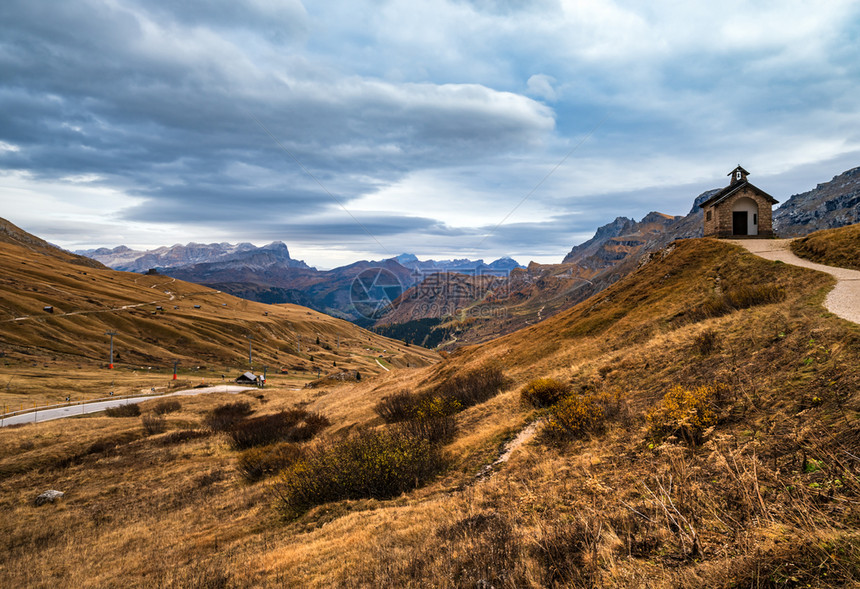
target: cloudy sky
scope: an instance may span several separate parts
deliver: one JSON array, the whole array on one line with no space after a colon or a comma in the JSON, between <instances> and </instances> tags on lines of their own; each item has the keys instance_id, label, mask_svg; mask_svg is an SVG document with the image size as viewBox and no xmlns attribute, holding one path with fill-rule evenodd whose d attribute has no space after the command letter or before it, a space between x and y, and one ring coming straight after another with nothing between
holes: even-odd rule
<instances>
[{"instance_id":1,"label":"cloudy sky","mask_svg":"<svg viewBox=\"0 0 860 589\"><path fill-rule=\"evenodd\" d=\"M553 263L618 215L640 218L651 210L686 215L697 193L727 184L726 174L739 163L751 172L751 180L781 201L860 163L860 3L853 1L808 2L796 0L700 2L673 0L438 0L434 1L338 0L4 0L0 5L0 216L67 249L124 245L141 248L190 242L285 241L294 256L320 268L409 252L425 257L515 258Z\"/></svg>"}]
</instances>

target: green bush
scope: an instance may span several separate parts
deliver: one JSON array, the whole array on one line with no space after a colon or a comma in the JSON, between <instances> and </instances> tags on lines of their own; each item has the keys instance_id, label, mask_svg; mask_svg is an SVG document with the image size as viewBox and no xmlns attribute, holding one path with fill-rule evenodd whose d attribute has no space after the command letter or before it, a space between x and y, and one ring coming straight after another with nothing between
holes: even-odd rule
<instances>
[{"instance_id":1,"label":"green bush","mask_svg":"<svg viewBox=\"0 0 860 589\"><path fill-rule=\"evenodd\" d=\"M142 413L138 404L126 404L115 407L105 409L105 414L109 417L137 417Z\"/></svg>"},{"instance_id":2,"label":"green bush","mask_svg":"<svg viewBox=\"0 0 860 589\"><path fill-rule=\"evenodd\" d=\"M271 444L279 441L298 442L309 440L331 423L327 418L317 413L312 413L300 408L296 408L269 415L265 415L236 422L232 426L227 432L235 449L244 449Z\"/></svg>"},{"instance_id":3,"label":"green bush","mask_svg":"<svg viewBox=\"0 0 860 589\"><path fill-rule=\"evenodd\" d=\"M313 507L327 502L348 499L371 498L383 499L393 497L424 484L444 467L438 446L425 439L418 438L396 431L366 431L348 439L321 445L308 451L307 455L287 468L273 488L280 501L283 513L289 517L295 517Z\"/></svg>"},{"instance_id":4,"label":"green bush","mask_svg":"<svg viewBox=\"0 0 860 589\"><path fill-rule=\"evenodd\" d=\"M300 446L290 442L281 442L267 446L251 448L242 452L239 457L237 467L241 475L251 482L275 475L298 461L304 454Z\"/></svg>"},{"instance_id":5,"label":"green bush","mask_svg":"<svg viewBox=\"0 0 860 589\"><path fill-rule=\"evenodd\" d=\"M542 408L552 406L558 402L568 394L570 390L569 386L554 379L550 378L539 378L531 381L521 390L521 398L527 403L537 408Z\"/></svg>"},{"instance_id":6,"label":"green bush","mask_svg":"<svg viewBox=\"0 0 860 589\"><path fill-rule=\"evenodd\" d=\"M231 429L234 424L246 418L252 411L250 404L246 401L238 401L221 405L208 412L204 420L204 424L214 431L227 431Z\"/></svg>"}]
</instances>

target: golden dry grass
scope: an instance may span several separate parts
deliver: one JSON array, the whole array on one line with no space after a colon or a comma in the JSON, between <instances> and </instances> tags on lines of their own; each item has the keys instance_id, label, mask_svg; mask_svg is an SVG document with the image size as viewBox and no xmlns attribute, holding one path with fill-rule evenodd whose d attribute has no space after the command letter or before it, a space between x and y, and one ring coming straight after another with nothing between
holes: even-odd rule
<instances>
[{"instance_id":1,"label":"golden dry grass","mask_svg":"<svg viewBox=\"0 0 860 589\"><path fill-rule=\"evenodd\" d=\"M33 249L9 243L0 244L0 409L63 402L67 396L83 399L148 390L154 387L169 387L174 359L180 362L180 377L193 385L220 379L223 373L230 380L248 368L248 335L252 335L254 370L261 373L265 365L274 378L283 368L289 371L288 379L301 386L315 375L354 369L368 375L384 372L377 362L381 356L392 367L423 366L437 361L436 353L376 335L345 321L295 305L267 305L239 299L217 291L162 276L147 276L73 264L63 252ZM109 339L105 331L114 330L115 370L108 371ZM44 312L44 306L53 306L53 313Z\"/></svg>"},{"instance_id":2,"label":"golden dry grass","mask_svg":"<svg viewBox=\"0 0 860 589\"><path fill-rule=\"evenodd\" d=\"M856 224L839 228L817 231L811 234L791 242L791 249L798 256L823 264L851 269L860 270L860 224Z\"/></svg>"},{"instance_id":3,"label":"golden dry grass","mask_svg":"<svg viewBox=\"0 0 860 589\"><path fill-rule=\"evenodd\" d=\"M760 260L729 244L693 239L587 302L530 329L453 354L437 366L398 370L340 386L296 391L283 387L237 396L211 395L182 399L182 410L165 415L169 432L145 438L139 418L90 417L0 430L0 576L12 586L149 587L332 587L545 587L549 586L686 587L837 587L860 581L858 522L860 417L860 329L825 312L819 305L832 280L820 274ZM221 403L244 397L260 415L299 403L333 421L325 435L338 438L360 427L384 427L372 408L382 396L404 389L418 392L488 361L500 362L512 382L502 393L457 415L459 434L445 449L451 468L431 484L391 500L350 500L319 506L293 521L280 520L267 481L246 484L235 471L236 454L218 434L165 445L171 431L197 429L206 411ZM625 410L606 424L605 433L569 443L549 444L540 438L522 447L487 480L474 476L497 456L501 445L540 413L520 402L519 389L538 376L568 382L573 390L620 391ZM716 408L718 420L699 446L651 439L645 416L676 383L686 387L715 384L726 388ZM784 287L786 298L699 320L694 310L723 290L759 284ZM59 503L36 508L31 499L49 487L68 492ZM708 346L701 345L703 333L714 333Z\"/></svg>"}]
</instances>

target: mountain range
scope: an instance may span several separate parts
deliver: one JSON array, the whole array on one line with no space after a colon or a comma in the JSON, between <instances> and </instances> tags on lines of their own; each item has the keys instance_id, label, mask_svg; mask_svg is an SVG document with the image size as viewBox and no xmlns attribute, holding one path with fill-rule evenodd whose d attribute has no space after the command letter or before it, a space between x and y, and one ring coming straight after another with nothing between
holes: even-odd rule
<instances>
[{"instance_id":1,"label":"mountain range","mask_svg":"<svg viewBox=\"0 0 860 589\"><path fill-rule=\"evenodd\" d=\"M288 247L282 242L276 241L267 245L259 247L247 242L232 244L224 242L220 243L200 244L192 242L185 245L179 244L165 246L150 250L135 250L123 245L111 249L103 248L77 251L74 253L92 258L116 270L135 272L143 272L153 269L176 268L200 263L231 262L236 266L245 265L256 267L265 267L273 265L282 265L287 267L310 268L302 261L290 258Z\"/></svg>"},{"instance_id":2,"label":"mountain range","mask_svg":"<svg viewBox=\"0 0 860 589\"><path fill-rule=\"evenodd\" d=\"M349 322L293 305L265 305L240 299L222 292L161 275L139 275L113 270L94 260L66 252L0 218L0 354L6 367L64 366L99 363L107 360L105 336L113 332L117 360L131 370L149 365L170 366L175 360L187 367L204 364L248 368L248 336L252 336L255 366L283 367L307 373L340 369L357 370L370 374L386 370L376 359L383 358L389 366L416 366L436 361L432 352L380 337ZM58 402L60 395L49 387L39 394Z\"/></svg>"},{"instance_id":3,"label":"mountain range","mask_svg":"<svg viewBox=\"0 0 860 589\"><path fill-rule=\"evenodd\" d=\"M153 268L168 276L203 284L246 299L267 303L295 303L376 329L385 334L429 345L475 343L522 328L570 307L635 271L644 261L677 240L702 236L702 211L699 205L720 190L714 188L695 197L688 215L673 216L654 211L639 220L621 216L598 228L592 238L572 248L560 264L530 264L526 267L507 257L486 264L482 259L422 260L407 253L379 262L361 261L331 270L318 270L290 257L287 246L279 241L260 247L247 243L180 244L141 252L123 246L75 252L90 257L116 269L140 272ZM860 221L860 168L851 169L807 192L793 195L774 211L774 226L778 234L792 236ZM382 306L370 314L356 306L356 288L362 289L365 281L373 282L381 270L391 282L377 302Z\"/></svg>"},{"instance_id":4,"label":"mountain range","mask_svg":"<svg viewBox=\"0 0 860 589\"><path fill-rule=\"evenodd\" d=\"M351 289L356 278L369 271L368 279L372 281L375 271L382 270L394 281L391 286L400 287L389 295L394 300L405 290L428 275L440 272L476 275L505 276L513 269L522 267L512 258L501 258L488 264L481 260L458 259L450 260L420 260L411 253L380 261L362 261L329 270L319 270L291 257L284 242L276 241L260 247L247 243L178 244L146 251L134 250L125 246L76 251L76 254L87 256L113 269L134 272L156 271L164 275L209 286L246 299L270 304L287 303L298 304L364 325L371 325L375 319L368 319L354 304Z\"/></svg>"},{"instance_id":5,"label":"mountain range","mask_svg":"<svg viewBox=\"0 0 860 589\"><path fill-rule=\"evenodd\" d=\"M619 217L597 229L592 238L572 248L560 264L529 264L525 271L512 271L508 276L489 283L483 277L476 280L464 277L448 281L446 288L416 288L406 292L396 303L392 312L377 321L376 328L380 333L428 345L457 346L485 341L541 321L584 300L633 272L659 252L678 240L701 237L703 233L703 213L699 205L721 190L713 188L695 197L690 210L685 216L672 216L657 212L649 213L639 221L626 217ZM805 235L814 230L839 227L860 221L860 168L854 168L807 192L792 196L774 211L774 225L778 233L785 236ZM462 293L475 293L471 299Z\"/></svg>"}]
</instances>

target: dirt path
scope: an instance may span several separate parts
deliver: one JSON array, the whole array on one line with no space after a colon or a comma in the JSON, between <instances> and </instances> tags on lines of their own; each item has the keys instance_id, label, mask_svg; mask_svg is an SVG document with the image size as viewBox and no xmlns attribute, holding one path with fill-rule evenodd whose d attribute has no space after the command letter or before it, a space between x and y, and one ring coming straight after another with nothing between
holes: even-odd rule
<instances>
[{"instance_id":1,"label":"dirt path","mask_svg":"<svg viewBox=\"0 0 860 589\"><path fill-rule=\"evenodd\" d=\"M860 325L860 271L829 266L812 262L798 257L790 250L789 245L792 239L779 239L773 240L763 239L761 240L736 240L735 242L754 254L769 260L777 260L789 264L828 273L837 279L837 284L827 296L824 305L827 310L844 319Z\"/></svg>"},{"instance_id":2,"label":"dirt path","mask_svg":"<svg viewBox=\"0 0 860 589\"><path fill-rule=\"evenodd\" d=\"M97 309L81 311L73 311L62 313L55 313L32 316L24 316L1 320L0 323L31 320L36 319L42 319L54 317L61 317L118 312L150 305L156 305L167 302L174 301L176 297L175 293L168 291L164 291L170 298L164 299L103 309ZM191 292L184 296L188 299L201 294L208 294L207 291Z\"/></svg>"},{"instance_id":3,"label":"dirt path","mask_svg":"<svg viewBox=\"0 0 860 589\"><path fill-rule=\"evenodd\" d=\"M539 419L534 421L520 431L515 438L506 444L497 459L493 462L483 467L476 477L476 479L485 479L492 475L498 466L508 461L514 451L524 444L529 441L535 436L542 421Z\"/></svg>"}]
</instances>

